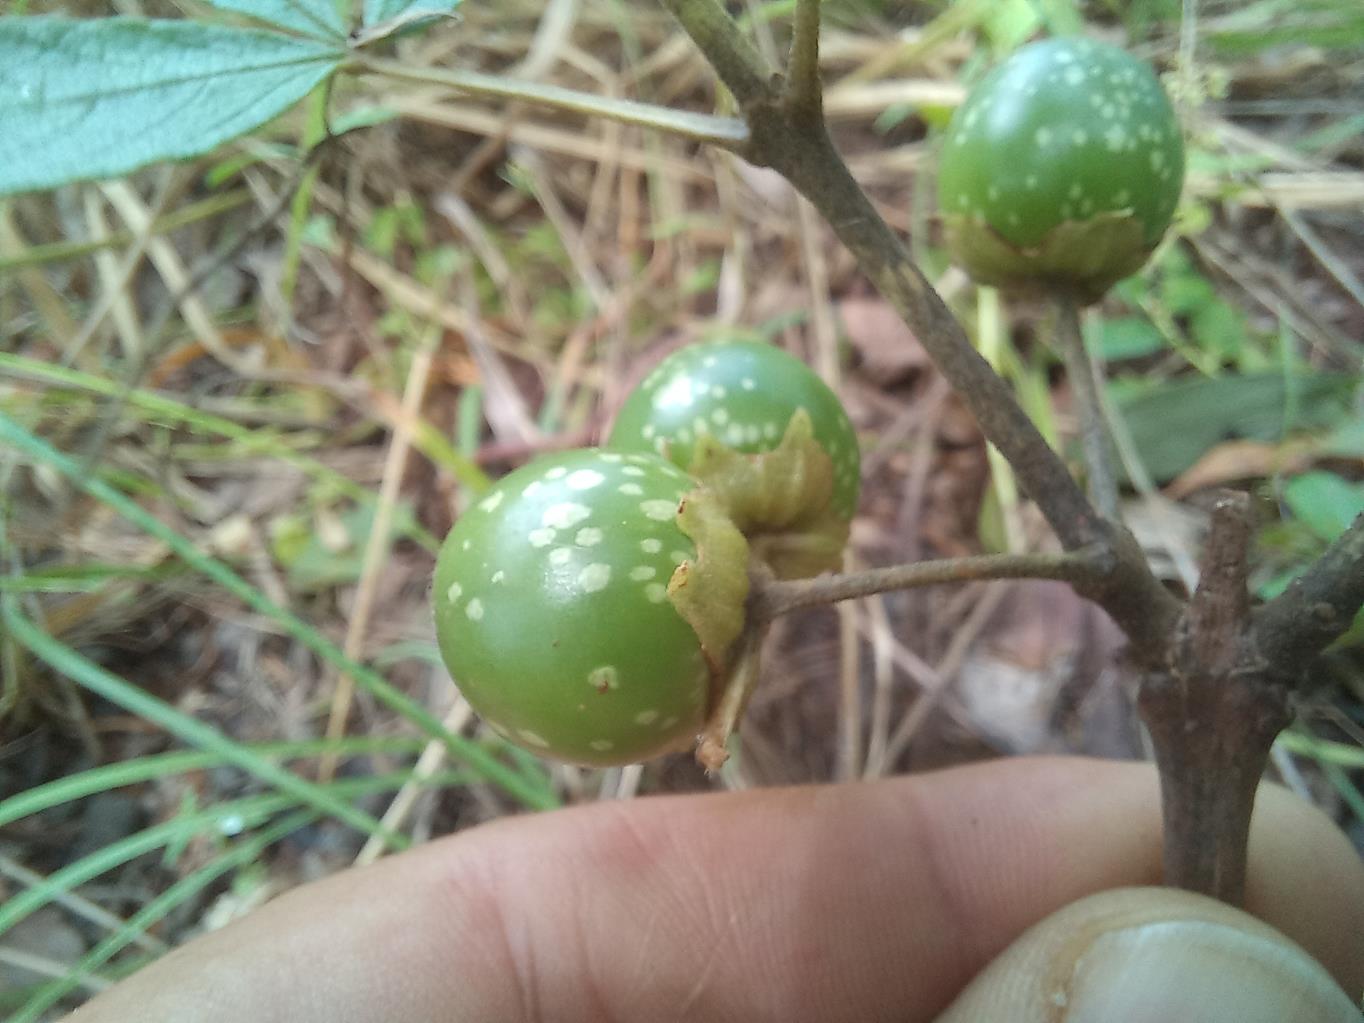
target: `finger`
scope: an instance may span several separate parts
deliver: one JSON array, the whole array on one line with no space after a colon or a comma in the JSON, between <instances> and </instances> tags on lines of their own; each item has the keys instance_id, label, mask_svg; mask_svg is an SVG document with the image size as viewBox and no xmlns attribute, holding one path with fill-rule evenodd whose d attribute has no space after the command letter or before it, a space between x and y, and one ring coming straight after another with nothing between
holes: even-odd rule
<instances>
[{"instance_id":1,"label":"finger","mask_svg":"<svg viewBox=\"0 0 1364 1023\"><path fill-rule=\"evenodd\" d=\"M1250 916L1211 899L1171 889L1147 888L1106 891L1069 905L1029 930L974 980L937 1023L978 1023L983 1020L1007 1020L1011 1023L1083 1023L1197 1020L1201 1023L1359 1023L1359 1009L1320 964L1282 934Z\"/></svg>"},{"instance_id":2,"label":"finger","mask_svg":"<svg viewBox=\"0 0 1364 1023\"><path fill-rule=\"evenodd\" d=\"M732 795L649 799L506 820L295 891L236 925L184 948L100 997L81 1020L384 1020L389 1021L682 1019L727 1020L927 1020L943 1008L974 974L1026 928L1063 905L1098 890L1157 881L1160 847L1156 775L1149 766L1053 759L1013 760L867 785L760 791ZM1249 905L1325 962L1352 991L1364 978L1356 937L1364 926L1364 869L1342 836L1320 815L1278 790L1266 789L1253 830Z\"/></svg>"}]
</instances>

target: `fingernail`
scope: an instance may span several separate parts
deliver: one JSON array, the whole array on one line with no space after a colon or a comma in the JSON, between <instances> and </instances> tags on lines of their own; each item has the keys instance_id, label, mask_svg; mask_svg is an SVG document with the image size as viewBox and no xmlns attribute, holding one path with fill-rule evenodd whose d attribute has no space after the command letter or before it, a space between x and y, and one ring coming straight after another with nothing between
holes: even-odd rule
<instances>
[{"instance_id":1,"label":"fingernail","mask_svg":"<svg viewBox=\"0 0 1364 1023\"><path fill-rule=\"evenodd\" d=\"M1360 1023L1359 1011L1321 965L1292 945L1208 921L1166 921L1110 931L1098 937L1076 963L1068 992L1060 992L1054 997L1066 1023L1166 1023L1185 1020L1220 1023Z\"/></svg>"}]
</instances>

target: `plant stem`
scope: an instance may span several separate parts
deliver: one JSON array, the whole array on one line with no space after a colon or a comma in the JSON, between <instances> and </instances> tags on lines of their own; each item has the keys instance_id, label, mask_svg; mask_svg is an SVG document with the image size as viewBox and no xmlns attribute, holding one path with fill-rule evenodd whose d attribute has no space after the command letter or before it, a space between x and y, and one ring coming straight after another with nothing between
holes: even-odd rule
<instances>
[{"instance_id":1,"label":"plant stem","mask_svg":"<svg viewBox=\"0 0 1364 1023\"><path fill-rule=\"evenodd\" d=\"M797 116L818 118L822 116L822 90L819 73L820 0L797 0L794 18L793 37L788 64L787 107Z\"/></svg>"},{"instance_id":2,"label":"plant stem","mask_svg":"<svg viewBox=\"0 0 1364 1023\"><path fill-rule=\"evenodd\" d=\"M1139 705L1155 749L1162 794L1165 882L1240 905L1243 901L1249 828L1256 794L1275 736L1291 719L1287 689L1269 678L1246 640L1249 616L1248 559L1251 525L1249 500L1243 493L1224 496L1214 508L1201 579L1177 633L1178 639L1167 670L1147 673L1142 680Z\"/></svg>"},{"instance_id":3,"label":"plant stem","mask_svg":"<svg viewBox=\"0 0 1364 1023\"><path fill-rule=\"evenodd\" d=\"M1361 514L1315 563L1289 585L1283 593L1258 610L1254 623L1255 646L1259 655L1271 664L1296 674L1306 673L1315 655L1349 628L1364 602L1364 514Z\"/></svg>"},{"instance_id":4,"label":"plant stem","mask_svg":"<svg viewBox=\"0 0 1364 1023\"><path fill-rule=\"evenodd\" d=\"M973 348L960 325L911 259L908 251L861 190L834 147L822 118L786 109L780 91L772 85L718 0L662 0L703 52L744 108L752 141L740 152L745 158L778 171L820 211L873 284L911 328L940 371L967 404L984 433L1011 464L1021 486L1035 502L1067 550L1105 543L1117 554L1117 567L1098 587L1080 586L1080 592L1104 606L1128 635L1138 663L1160 663L1180 610L1178 601L1159 584L1132 535L1099 514L1023 410L1007 386Z\"/></svg>"},{"instance_id":5,"label":"plant stem","mask_svg":"<svg viewBox=\"0 0 1364 1023\"><path fill-rule=\"evenodd\" d=\"M416 67L395 60L357 55L350 69L374 73L393 80L439 86L469 94L517 100L570 112L663 131L732 151L740 151L748 141L748 129L742 120L679 110L633 101L599 96L537 82L521 81L472 71Z\"/></svg>"},{"instance_id":6,"label":"plant stem","mask_svg":"<svg viewBox=\"0 0 1364 1023\"><path fill-rule=\"evenodd\" d=\"M727 741L737 728L745 707L760 677L761 649L768 632L768 623L750 615L749 620L735 645L731 660L722 682L716 703L708 718L695 754L697 762L709 772L717 771L728 759Z\"/></svg>"},{"instance_id":7,"label":"plant stem","mask_svg":"<svg viewBox=\"0 0 1364 1023\"><path fill-rule=\"evenodd\" d=\"M1108 547L1100 545L1071 552L989 555L937 560L792 581L770 581L759 584L750 603L750 613L760 620L766 621L798 609L928 585L991 579L1041 578L1075 582L1095 582L1113 570L1115 559Z\"/></svg>"},{"instance_id":8,"label":"plant stem","mask_svg":"<svg viewBox=\"0 0 1364 1023\"><path fill-rule=\"evenodd\" d=\"M1102 382L1085 346L1081 324L1079 308L1073 296L1062 288L1054 293L1057 312L1057 345L1064 361L1076 408L1088 478L1090 495L1101 514L1115 522L1119 517L1119 493L1113 468L1100 391Z\"/></svg>"}]
</instances>

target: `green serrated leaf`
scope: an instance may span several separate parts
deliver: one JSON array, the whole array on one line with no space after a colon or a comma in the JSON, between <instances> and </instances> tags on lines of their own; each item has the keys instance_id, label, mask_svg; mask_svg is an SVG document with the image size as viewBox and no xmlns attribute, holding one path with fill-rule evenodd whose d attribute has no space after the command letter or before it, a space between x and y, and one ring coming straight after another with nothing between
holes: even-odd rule
<instances>
[{"instance_id":1,"label":"green serrated leaf","mask_svg":"<svg viewBox=\"0 0 1364 1023\"><path fill-rule=\"evenodd\" d=\"M365 0L363 10L363 21L365 26L369 27L392 21L400 21L407 23L422 18L449 15L459 6L461 0Z\"/></svg>"},{"instance_id":2,"label":"green serrated leaf","mask_svg":"<svg viewBox=\"0 0 1364 1023\"><path fill-rule=\"evenodd\" d=\"M119 176L151 162L195 156L261 125L295 103L337 68L345 53L340 48L260 30L188 22L117 18L81 21L43 17L0 19L0 134L7 155L0 159L0 195L53 187L74 181Z\"/></svg>"},{"instance_id":3,"label":"green serrated leaf","mask_svg":"<svg viewBox=\"0 0 1364 1023\"><path fill-rule=\"evenodd\" d=\"M347 29L333 0L207 0L216 8L247 15L311 37L337 42L345 42Z\"/></svg>"}]
</instances>

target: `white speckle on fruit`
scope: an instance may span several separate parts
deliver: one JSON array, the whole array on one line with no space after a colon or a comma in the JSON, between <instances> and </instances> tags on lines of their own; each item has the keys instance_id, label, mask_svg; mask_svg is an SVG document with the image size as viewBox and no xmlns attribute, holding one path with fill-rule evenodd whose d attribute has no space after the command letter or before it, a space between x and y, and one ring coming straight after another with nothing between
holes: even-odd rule
<instances>
[{"instance_id":1,"label":"white speckle on fruit","mask_svg":"<svg viewBox=\"0 0 1364 1023\"><path fill-rule=\"evenodd\" d=\"M1034 140L1037 146L1045 148L1051 144L1053 136L1052 130L1046 127L1042 127L1037 129L1034 135Z\"/></svg>"},{"instance_id":2,"label":"white speckle on fruit","mask_svg":"<svg viewBox=\"0 0 1364 1023\"><path fill-rule=\"evenodd\" d=\"M519 729L517 734L521 740L533 746L544 749L547 749L550 745L548 741L533 731L528 729Z\"/></svg>"},{"instance_id":3,"label":"white speckle on fruit","mask_svg":"<svg viewBox=\"0 0 1364 1023\"><path fill-rule=\"evenodd\" d=\"M528 535L528 540L532 547L539 549L547 546L553 542L557 531L551 528L538 528L530 531Z\"/></svg>"},{"instance_id":4,"label":"white speckle on fruit","mask_svg":"<svg viewBox=\"0 0 1364 1023\"><path fill-rule=\"evenodd\" d=\"M725 435L725 441L730 445L740 445L743 441L744 431L742 425L732 423L727 427Z\"/></svg>"},{"instance_id":5,"label":"white speckle on fruit","mask_svg":"<svg viewBox=\"0 0 1364 1023\"><path fill-rule=\"evenodd\" d=\"M614 742L607 740L593 740L588 744L592 749L599 752L608 752L614 748Z\"/></svg>"},{"instance_id":6,"label":"white speckle on fruit","mask_svg":"<svg viewBox=\"0 0 1364 1023\"><path fill-rule=\"evenodd\" d=\"M567 547L558 547L549 552L548 559L551 565L560 566L566 564L572 559L573 555L572 549Z\"/></svg>"},{"instance_id":7,"label":"white speckle on fruit","mask_svg":"<svg viewBox=\"0 0 1364 1023\"><path fill-rule=\"evenodd\" d=\"M462 594L463 589L460 583L454 582L449 587L446 594L448 602L453 603L457 602Z\"/></svg>"},{"instance_id":8,"label":"white speckle on fruit","mask_svg":"<svg viewBox=\"0 0 1364 1023\"><path fill-rule=\"evenodd\" d=\"M698 417L692 423L695 434L699 437L705 434L709 433L709 425L705 419Z\"/></svg>"},{"instance_id":9,"label":"white speckle on fruit","mask_svg":"<svg viewBox=\"0 0 1364 1023\"><path fill-rule=\"evenodd\" d=\"M716 356L712 355L708 355L702 359L702 366L706 368L712 368L718 364L718 360Z\"/></svg>"},{"instance_id":10,"label":"white speckle on fruit","mask_svg":"<svg viewBox=\"0 0 1364 1023\"><path fill-rule=\"evenodd\" d=\"M657 572L654 567L646 565L640 565L630 569L629 578L634 581L641 582L651 580L656 576Z\"/></svg>"},{"instance_id":11,"label":"white speckle on fruit","mask_svg":"<svg viewBox=\"0 0 1364 1023\"><path fill-rule=\"evenodd\" d=\"M1113 202L1119 205L1126 205L1130 200L1130 192L1126 189L1122 189L1113 195Z\"/></svg>"},{"instance_id":12,"label":"white speckle on fruit","mask_svg":"<svg viewBox=\"0 0 1364 1023\"><path fill-rule=\"evenodd\" d=\"M575 537L575 541L578 545L586 547L594 546L603 540L603 531L595 527L586 527L578 531Z\"/></svg>"},{"instance_id":13,"label":"white speckle on fruit","mask_svg":"<svg viewBox=\"0 0 1364 1023\"><path fill-rule=\"evenodd\" d=\"M1064 79L1066 83L1072 86L1076 86L1082 83L1085 77L1084 70L1078 67L1072 66L1065 71L1064 75Z\"/></svg>"},{"instance_id":14,"label":"white speckle on fruit","mask_svg":"<svg viewBox=\"0 0 1364 1023\"><path fill-rule=\"evenodd\" d=\"M461 550L467 551L471 548L472 544L471 540L466 539L461 542Z\"/></svg>"},{"instance_id":15,"label":"white speckle on fruit","mask_svg":"<svg viewBox=\"0 0 1364 1023\"><path fill-rule=\"evenodd\" d=\"M667 730L678 724L679 719L676 715L665 718L661 723L659 728L662 730Z\"/></svg>"},{"instance_id":16,"label":"white speckle on fruit","mask_svg":"<svg viewBox=\"0 0 1364 1023\"><path fill-rule=\"evenodd\" d=\"M1165 159L1165 155L1163 151L1158 149L1153 149L1150 153L1150 165L1153 171L1159 171L1164 164Z\"/></svg>"},{"instance_id":17,"label":"white speckle on fruit","mask_svg":"<svg viewBox=\"0 0 1364 1023\"><path fill-rule=\"evenodd\" d=\"M650 603L659 604L663 603L667 597L667 590L665 585L660 583L650 583L645 588L645 594L646 598Z\"/></svg>"},{"instance_id":18,"label":"white speckle on fruit","mask_svg":"<svg viewBox=\"0 0 1364 1023\"><path fill-rule=\"evenodd\" d=\"M755 444L760 440L761 434L760 428L755 424L750 424L744 428L744 434L746 442L750 444Z\"/></svg>"},{"instance_id":19,"label":"white speckle on fruit","mask_svg":"<svg viewBox=\"0 0 1364 1023\"><path fill-rule=\"evenodd\" d=\"M544 475L544 479L551 480L556 480L562 477L567 473L567 469L562 466L554 466L547 471Z\"/></svg>"},{"instance_id":20,"label":"white speckle on fruit","mask_svg":"<svg viewBox=\"0 0 1364 1023\"><path fill-rule=\"evenodd\" d=\"M621 470L622 474L627 476L636 477L644 476L645 474L644 470L635 465L631 465L625 467Z\"/></svg>"},{"instance_id":21,"label":"white speckle on fruit","mask_svg":"<svg viewBox=\"0 0 1364 1023\"><path fill-rule=\"evenodd\" d=\"M484 607L480 599L474 598L469 601L466 610L466 615L472 621L481 621L484 616Z\"/></svg>"},{"instance_id":22,"label":"white speckle on fruit","mask_svg":"<svg viewBox=\"0 0 1364 1023\"><path fill-rule=\"evenodd\" d=\"M1104 137L1108 150L1114 152L1120 152L1127 141L1125 131L1121 125L1114 124L1105 131Z\"/></svg>"},{"instance_id":23,"label":"white speckle on fruit","mask_svg":"<svg viewBox=\"0 0 1364 1023\"><path fill-rule=\"evenodd\" d=\"M543 484L541 480L536 479L531 481L522 491L522 496L531 496L542 488Z\"/></svg>"},{"instance_id":24,"label":"white speckle on fruit","mask_svg":"<svg viewBox=\"0 0 1364 1023\"><path fill-rule=\"evenodd\" d=\"M1082 186L1077 181L1070 186L1068 193L1069 198L1074 199L1079 199L1083 193Z\"/></svg>"},{"instance_id":25,"label":"white speckle on fruit","mask_svg":"<svg viewBox=\"0 0 1364 1023\"><path fill-rule=\"evenodd\" d=\"M592 669L588 677L589 684L599 692L618 689L619 685L618 671L615 666L606 665Z\"/></svg>"},{"instance_id":26,"label":"white speckle on fruit","mask_svg":"<svg viewBox=\"0 0 1364 1023\"><path fill-rule=\"evenodd\" d=\"M657 499L642 501L639 507L640 511L648 518L656 521L670 521L675 517L677 510L675 502Z\"/></svg>"},{"instance_id":27,"label":"white speckle on fruit","mask_svg":"<svg viewBox=\"0 0 1364 1023\"><path fill-rule=\"evenodd\" d=\"M562 502L547 507L542 516L542 525L562 529L568 529L587 519L591 513L589 508L581 504L570 502Z\"/></svg>"},{"instance_id":28,"label":"white speckle on fruit","mask_svg":"<svg viewBox=\"0 0 1364 1023\"><path fill-rule=\"evenodd\" d=\"M717 408L711 414L711 420L717 425L723 426L729 421L729 414L727 410L723 408Z\"/></svg>"},{"instance_id":29,"label":"white speckle on fruit","mask_svg":"<svg viewBox=\"0 0 1364 1023\"><path fill-rule=\"evenodd\" d=\"M659 539L653 538L648 538L640 541L640 548L646 553L650 553L655 554L660 552L662 548L662 543Z\"/></svg>"},{"instance_id":30,"label":"white speckle on fruit","mask_svg":"<svg viewBox=\"0 0 1364 1023\"><path fill-rule=\"evenodd\" d=\"M675 550L670 552L669 557L672 562L676 565L681 565L689 556L688 552L680 550Z\"/></svg>"},{"instance_id":31,"label":"white speckle on fruit","mask_svg":"<svg viewBox=\"0 0 1364 1023\"><path fill-rule=\"evenodd\" d=\"M599 456L601 461L609 463L618 463L623 461L623 456L617 453L601 453Z\"/></svg>"},{"instance_id":32,"label":"white speckle on fruit","mask_svg":"<svg viewBox=\"0 0 1364 1023\"><path fill-rule=\"evenodd\" d=\"M504 492L499 490L493 493L478 503L478 508L486 512L492 512L501 504L504 499Z\"/></svg>"},{"instance_id":33,"label":"white speckle on fruit","mask_svg":"<svg viewBox=\"0 0 1364 1023\"><path fill-rule=\"evenodd\" d=\"M504 570L498 570L492 575L490 581L494 584L502 583L505 579L506 574Z\"/></svg>"},{"instance_id":34,"label":"white speckle on fruit","mask_svg":"<svg viewBox=\"0 0 1364 1023\"><path fill-rule=\"evenodd\" d=\"M723 399L726 397L727 393L726 389L720 385L715 385L710 388L710 395L716 399Z\"/></svg>"},{"instance_id":35,"label":"white speckle on fruit","mask_svg":"<svg viewBox=\"0 0 1364 1023\"><path fill-rule=\"evenodd\" d=\"M585 593L592 593L599 592L607 586L610 580L611 572L611 567L604 563L593 563L584 567L578 575L578 583Z\"/></svg>"},{"instance_id":36,"label":"white speckle on fruit","mask_svg":"<svg viewBox=\"0 0 1364 1023\"><path fill-rule=\"evenodd\" d=\"M570 473L565 481L566 486L574 490L586 490L591 489L601 484L605 478L600 472L588 469L581 469Z\"/></svg>"},{"instance_id":37,"label":"white speckle on fruit","mask_svg":"<svg viewBox=\"0 0 1364 1023\"><path fill-rule=\"evenodd\" d=\"M667 447L667 443L665 439L661 437L655 439L654 444L654 448L657 453L662 454L664 453Z\"/></svg>"},{"instance_id":38,"label":"white speckle on fruit","mask_svg":"<svg viewBox=\"0 0 1364 1023\"><path fill-rule=\"evenodd\" d=\"M638 484L630 482L617 487L619 493L631 496L638 496L643 494L643 488Z\"/></svg>"},{"instance_id":39,"label":"white speckle on fruit","mask_svg":"<svg viewBox=\"0 0 1364 1023\"><path fill-rule=\"evenodd\" d=\"M1072 134L1072 140L1077 145L1085 145L1088 141L1088 133L1081 129L1077 129Z\"/></svg>"},{"instance_id":40,"label":"white speckle on fruit","mask_svg":"<svg viewBox=\"0 0 1364 1023\"><path fill-rule=\"evenodd\" d=\"M659 716L659 712L653 709L649 709L640 712L634 716L634 723L646 726L652 724Z\"/></svg>"},{"instance_id":41,"label":"white speckle on fruit","mask_svg":"<svg viewBox=\"0 0 1364 1023\"><path fill-rule=\"evenodd\" d=\"M679 429L676 435L678 440L684 443L689 443L691 440L691 434L690 430L686 428Z\"/></svg>"},{"instance_id":42,"label":"white speckle on fruit","mask_svg":"<svg viewBox=\"0 0 1364 1023\"><path fill-rule=\"evenodd\" d=\"M642 435L645 440L652 440L656 433L655 426L651 423L645 425L642 431Z\"/></svg>"},{"instance_id":43,"label":"white speckle on fruit","mask_svg":"<svg viewBox=\"0 0 1364 1023\"><path fill-rule=\"evenodd\" d=\"M653 403L655 408L662 409L690 406L693 400L690 378L684 375L673 378L655 397Z\"/></svg>"},{"instance_id":44,"label":"white speckle on fruit","mask_svg":"<svg viewBox=\"0 0 1364 1023\"><path fill-rule=\"evenodd\" d=\"M756 383L751 377L746 377L741 380L741 386L744 391L752 391L756 389Z\"/></svg>"}]
</instances>

